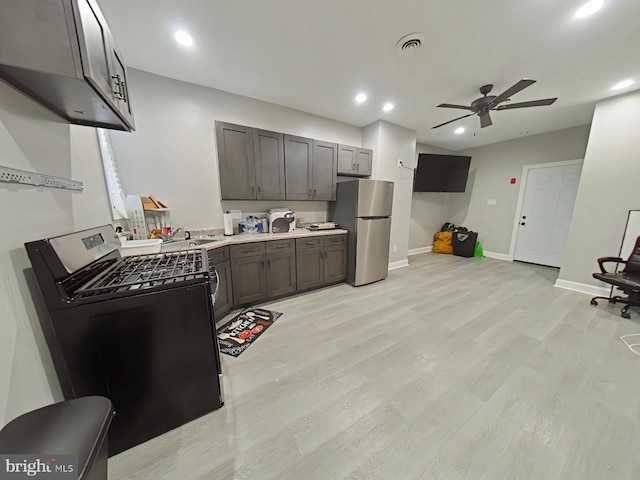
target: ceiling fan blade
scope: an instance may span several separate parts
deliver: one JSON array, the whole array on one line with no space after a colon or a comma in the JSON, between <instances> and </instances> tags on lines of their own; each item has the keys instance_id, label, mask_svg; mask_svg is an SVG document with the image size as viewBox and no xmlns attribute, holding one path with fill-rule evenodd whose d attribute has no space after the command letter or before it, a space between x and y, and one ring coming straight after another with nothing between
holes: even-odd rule
<instances>
[{"instance_id":1,"label":"ceiling fan blade","mask_svg":"<svg viewBox=\"0 0 640 480\"><path fill-rule=\"evenodd\" d=\"M492 121L491 119L488 111L484 111L479 114L481 126L481 128L484 128L492 125Z\"/></svg>"},{"instance_id":2,"label":"ceiling fan blade","mask_svg":"<svg viewBox=\"0 0 640 480\"><path fill-rule=\"evenodd\" d=\"M472 111L473 110L471 107L462 105L449 104L443 103L445 104L441 104L437 105L437 107L446 108L451 108L468 110Z\"/></svg>"},{"instance_id":3,"label":"ceiling fan blade","mask_svg":"<svg viewBox=\"0 0 640 480\"><path fill-rule=\"evenodd\" d=\"M489 108L492 108L496 105L506 100L515 94L528 87L537 81L529 79L523 79L518 82L493 99L489 104Z\"/></svg>"},{"instance_id":4,"label":"ceiling fan blade","mask_svg":"<svg viewBox=\"0 0 640 480\"><path fill-rule=\"evenodd\" d=\"M435 129L443 126L448 124L459 120L470 116L475 115L475 113L470 113L472 114L465 115L443 123L432 127L432 129Z\"/></svg>"},{"instance_id":5,"label":"ceiling fan blade","mask_svg":"<svg viewBox=\"0 0 640 480\"><path fill-rule=\"evenodd\" d=\"M505 110L510 109L530 107L541 106L545 106L553 104L557 100L557 96L556 98L550 98L531 101L516 103L497 106L494 110Z\"/></svg>"}]
</instances>

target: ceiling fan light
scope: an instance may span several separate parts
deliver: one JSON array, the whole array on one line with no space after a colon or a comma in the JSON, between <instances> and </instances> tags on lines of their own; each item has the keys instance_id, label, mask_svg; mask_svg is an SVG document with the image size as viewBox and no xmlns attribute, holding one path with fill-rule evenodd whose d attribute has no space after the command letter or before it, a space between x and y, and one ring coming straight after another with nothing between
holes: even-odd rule
<instances>
[{"instance_id":1,"label":"ceiling fan light","mask_svg":"<svg viewBox=\"0 0 640 480\"><path fill-rule=\"evenodd\" d=\"M576 18L583 18L589 16L593 14L602 8L604 4L604 0L590 0L590 1L581 6L576 12L575 15Z\"/></svg>"},{"instance_id":2,"label":"ceiling fan light","mask_svg":"<svg viewBox=\"0 0 640 480\"><path fill-rule=\"evenodd\" d=\"M459 127L455 129L454 133L457 135L459 135L465 132L465 128L463 127Z\"/></svg>"}]
</instances>

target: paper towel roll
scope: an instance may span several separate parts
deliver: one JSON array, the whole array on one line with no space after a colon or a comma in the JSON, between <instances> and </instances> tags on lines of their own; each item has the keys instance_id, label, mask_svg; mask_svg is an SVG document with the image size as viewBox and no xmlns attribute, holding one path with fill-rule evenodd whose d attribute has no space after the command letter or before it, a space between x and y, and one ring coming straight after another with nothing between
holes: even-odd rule
<instances>
[{"instance_id":1,"label":"paper towel roll","mask_svg":"<svg viewBox=\"0 0 640 480\"><path fill-rule=\"evenodd\" d=\"M232 214L228 213L224 214L223 213L224 231L224 235L227 236L232 236L233 234L233 227Z\"/></svg>"}]
</instances>

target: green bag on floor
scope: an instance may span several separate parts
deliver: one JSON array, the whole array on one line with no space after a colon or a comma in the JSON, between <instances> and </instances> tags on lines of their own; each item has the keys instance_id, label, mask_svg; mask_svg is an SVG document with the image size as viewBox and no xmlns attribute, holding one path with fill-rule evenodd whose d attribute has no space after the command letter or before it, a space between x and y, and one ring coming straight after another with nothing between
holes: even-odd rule
<instances>
[{"instance_id":1,"label":"green bag on floor","mask_svg":"<svg viewBox=\"0 0 640 480\"><path fill-rule=\"evenodd\" d=\"M474 257L484 257L482 244L478 241L475 244Z\"/></svg>"}]
</instances>

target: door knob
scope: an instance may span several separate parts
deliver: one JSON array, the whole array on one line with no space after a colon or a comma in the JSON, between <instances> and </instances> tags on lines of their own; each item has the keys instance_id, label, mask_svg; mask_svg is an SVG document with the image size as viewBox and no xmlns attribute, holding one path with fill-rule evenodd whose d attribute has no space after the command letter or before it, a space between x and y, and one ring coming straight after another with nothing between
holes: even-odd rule
<instances>
[{"instance_id":1,"label":"door knob","mask_svg":"<svg viewBox=\"0 0 640 480\"><path fill-rule=\"evenodd\" d=\"M522 219L526 219L527 218L525 214L523 217L522 215Z\"/></svg>"},{"instance_id":2,"label":"door knob","mask_svg":"<svg viewBox=\"0 0 640 480\"><path fill-rule=\"evenodd\" d=\"M524 226L525 224L525 222L521 222L521 225Z\"/></svg>"}]
</instances>

